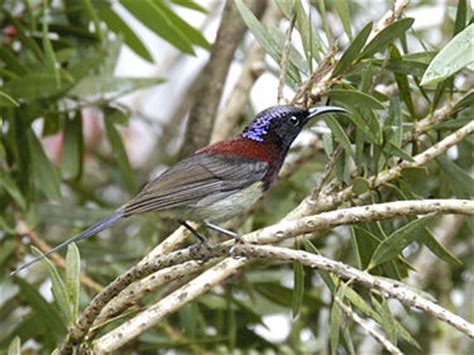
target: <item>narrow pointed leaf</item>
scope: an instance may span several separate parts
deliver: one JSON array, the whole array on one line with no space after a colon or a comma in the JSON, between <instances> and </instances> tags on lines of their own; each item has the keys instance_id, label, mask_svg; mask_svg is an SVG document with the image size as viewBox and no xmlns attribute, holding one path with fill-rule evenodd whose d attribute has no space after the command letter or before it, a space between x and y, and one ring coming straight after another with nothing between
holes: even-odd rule
<instances>
[{"instance_id":1,"label":"narrow pointed leaf","mask_svg":"<svg viewBox=\"0 0 474 355\"><path fill-rule=\"evenodd\" d=\"M304 269L302 264L298 262L293 262L294 276L294 287L292 305L292 314L294 319L299 315L302 303L303 303L304 289L305 291L304 282Z\"/></svg>"},{"instance_id":2,"label":"narrow pointed leaf","mask_svg":"<svg viewBox=\"0 0 474 355\"><path fill-rule=\"evenodd\" d=\"M107 137L112 149L112 153L117 164L122 178L125 186L129 192L133 193L136 189L136 185L135 180L131 166L129 162L128 158L122 138L120 134L114 125L111 120L105 117L105 124Z\"/></svg>"},{"instance_id":3,"label":"narrow pointed leaf","mask_svg":"<svg viewBox=\"0 0 474 355\"><path fill-rule=\"evenodd\" d=\"M82 119L79 111L72 120L66 119L64 130L63 151L61 165L62 174L65 179L72 179L80 177L82 170L82 163L84 150L82 126Z\"/></svg>"},{"instance_id":4,"label":"narrow pointed leaf","mask_svg":"<svg viewBox=\"0 0 474 355\"><path fill-rule=\"evenodd\" d=\"M430 64L424 74L421 81L421 86L436 84L448 78L460 70L474 63L474 58L473 54L474 50L474 24L472 24L456 35L435 57Z\"/></svg>"},{"instance_id":5,"label":"narrow pointed leaf","mask_svg":"<svg viewBox=\"0 0 474 355\"><path fill-rule=\"evenodd\" d=\"M104 4L99 3L100 6L99 10L99 14L100 18L104 21L109 29L115 33L122 35L124 40L125 44L133 50L137 54L144 59L149 62L153 62L153 58L146 46L142 42L138 36L130 28L110 7Z\"/></svg>"},{"instance_id":6,"label":"narrow pointed leaf","mask_svg":"<svg viewBox=\"0 0 474 355\"><path fill-rule=\"evenodd\" d=\"M57 199L61 197L60 186L60 181L59 176L53 163L49 160L44 151L41 143L32 130L28 130L27 135L28 139L29 153L31 158L32 172L38 187L50 198Z\"/></svg>"},{"instance_id":7,"label":"narrow pointed leaf","mask_svg":"<svg viewBox=\"0 0 474 355\"><path fill-rule=\"evenodd\" d=\"M369 269L393 259L398 256L405 247L413 241L421 237L420 231L426 227L434 219L434 215L429 215L415 220L409 223L397 230L393 233L377 247L370 261Z\"/></svg>"},{"instance_id":8,"label":"narrow pointed leaf","mask_svg":"<svg viewBox=\"0 0 474 355\"><path fill-rule=\"evenodd\" d=\"M382 323L389 340L395 345L397 344L396 329L395 324L395 320L389 308L387 300L384 299L382 305L381 313L382 317Z\"/></svg>"},{"instance_id":9,"label":"narrow pointed leaf","mask_svg":"<svg viewBox=\"0 0 474 355\"><path fill-rule=\"evenodd\" d=\"M330 340L331 354L336 355L339 344L340 330L342 325L343 319L342 309L340 307L338 303L334 300L332 305L330 317ZM344 302L344 298L346 285L345 284L337 289L337 293L333 296L339 298L339 301Z\"/></svg>"},{"instance_id":10,"label":"narrow pointed leaf","mask_svg":"<svg viewBox=\"0 0 474 355\"><path fill-rule=\"evenodd\" d=\"M177 5L181 6L200 12L206 14L208 13L207 9L202 6L195 1L193 0L172 0L173 3Z\"/></svg>"},{"instance_id":11,"label":"narrow pointed leaf","mask_svg":"<svg viewBox=\"0 0 474 355\"><path fill-rule=\"evenodd\" d=\"M353 62L358 56L365 44L371 31L373 24L372 22L369 22L359 33L354 39L344 53L338 62L333 72L333 75L336 76L341 74L350 67Z\"/></svg>"},{"instance_id":12,"label":"narrow pointed leaf","mask_svg":"<svg viewBox=\"0 0 474 355\"><path fill-rule=\"evenodd\" d=\"M349 38L349 40L352 40L351 21L349 9L349 5L347 0L339 0L334 2L334 4L338 13L344 28L344 30Z\"/></svg>"},{"instance_id":13,"label":"narrow pointed leaf","mask_svg":"<svg viewBox=\"0 0 474 355\"><path fill-rule=\"evenodd\" d=\"M194 55L195 53L190 41L170 18L167 18L166 14L151 0L144 0L140 1L130 0L121 0L120 3L133 15L141 22L160 37L185 53Z\"/></svg>"},{"instance_id":14,"label":"narrow pointed leaf","mask_svg":"<svg viewBox=\"0 0 474 355\"><path fill-rule=\"evenodd\" d=\"M80 280L80 258L79 251L75 243L71 243L68 247L66 258L65 284L68 300L70 306L71 312L71 319L73 323L77 318L79 310L79 302Z\"/></svg>"},{"instance_id":15,"label":"narrow pointed leaf","mask_svg":"<svg viewBox=\"0 0 474 355\"><path fill-rule=\"evenodd\" d=\"M383 110L385 107L382 102L370 95L358 90L340 89L330 90L327 94L331 99L341 102L345 104L349 107L355 106L356 107L362 107L370 109Z\"/></svg>"},{"instance_id":16,"label":"narrow pointed leaf","mask_svg":"<svg viewBox=\"0 0 474 355\"><path fill-rule=\"evenodd\" d=\"M333 135L335 139L344 149L351 157L355 158L355 154L352 148L350 140L346 133L339 123L330 115L327 115L324 119L328 127L330 128Z\"/></svg>"},{"instance_id":17,"label":"narrow pointed leaf","mask_svg":"<svg viewBox=\"0 0 474 355\"><path fill-rule=\"evenodd\" d=\"M6 191L15 201L18 204L21 209L25 209L26 207L26 201L18 187L16 182L2 169L0 169L0 173L1 177L0 182L0 188Z\"/></svg>"},{"instance_id":18,"label":"narrow pointed leaf","mask_svg":"<svg viewBox=\"0 0 474 355\"><path fill-rule=\"evenodd\" d=\"M457 266L461 266L463 263L440 243L438 241L431 231L427 227L421 231L422 235L421 241L424 245L430 249L430 251L444 261L452 265Z\"/></svg>"},{"instance_id":19,"label":"narrow pointed leaf","mask_svg":"<svg viewBox=\"0 0 474 355\"><path fill-rule=\"evenodd\" d=\"M394 73L395 79L400 92L400 95L405 103L409 111L413 118L415 118L416 114L413 102L412 103L411 93L407 76L403 74L398 73ZM390 53L392 59L401 60L401 55L396 46L392 45Z\"/></svg>"},{"instance_id":20,"label":"narrow pointed leaf","mask_svg":"<svg viewBox=\"0 0 474 355\"><path fill-rule=\"evenodd\" d=\"M450 186L457 198L471 198L474 194L474 180L465 170L460 167L456 163L444 156L441 156L436 159L436 161L444 173L448 176L452 183L451 182Z\"/></svg>"},{"instance_id":21,"label":"narrow pointed leaf","mask_svg":"<svg viewBox=\"0 0 474 355\"><path fill-rule=\"evenodd\" d=\"M56 268L48 258L44 258L40 260L46 267L50 276L52 284L52 292L55 300L59 306L68 324L72 324L73 320L71 310L72 310L69 303L66 288ZM42 254L40 250L32 246L33 255L38 256Z\"/></svg>"},{"instance_id":22,"label":"narrow pointed leaf","mask_svg":"<svg viewBox=\"0 0 474 355\"><path fill-rule=\"evenodd\" d=\"M378 33L367 45L360 55L359 58L361 59L369 57L378 52L383 50L391 43L397 38L401 36L413 25L414 19L412 18L407 18L396 21Z\"/></svg>"}]
</instances>

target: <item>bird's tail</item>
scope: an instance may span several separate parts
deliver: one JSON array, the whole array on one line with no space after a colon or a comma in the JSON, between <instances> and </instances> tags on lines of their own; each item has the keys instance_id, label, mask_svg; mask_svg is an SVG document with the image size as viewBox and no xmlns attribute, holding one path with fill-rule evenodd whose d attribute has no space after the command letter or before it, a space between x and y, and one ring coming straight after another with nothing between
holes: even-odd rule
<instances>
[{"instance_id":1,"label":"bird's tail","mask_svg":"<svg viewBox=\"0 0 474 355\"><path fill-rule=\"evenodd\" d=\"M21 265L15 270L10 275L14 275L18 272L30 266L40 260L48 256L62 248L74 242L76 242L94 235L110 227L118 221L123 218L124 218L124 214L122 210L119 210L89 227L85 230L79 234L72 237L59 244L50 250L45 253L41 255L36 257L30 261Z\"/></svg>"}]
</instances>

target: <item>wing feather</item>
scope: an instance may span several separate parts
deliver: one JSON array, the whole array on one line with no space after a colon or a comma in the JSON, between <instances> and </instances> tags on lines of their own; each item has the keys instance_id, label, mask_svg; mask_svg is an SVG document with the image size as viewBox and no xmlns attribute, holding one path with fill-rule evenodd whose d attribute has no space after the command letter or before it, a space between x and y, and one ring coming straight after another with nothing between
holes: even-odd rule
<instances>
[{"instance_id":1,"label":"wing feather","mask_svg":"<svg viewBox=\"0 0 474 355\"><path fill-rule=\"evenodd\" d=\"M222 156L212 153L200 153L184 159L147 184L140 193L139 193L123 207L126 216L149 211L156 211L183 206L195 205L207 197L213 194L224 197L239 191L243 188L249 186L263 178L268 170L269 163L238 156ZM212 198L205 201L212 201Z\"/></svg>"}]
</instances>

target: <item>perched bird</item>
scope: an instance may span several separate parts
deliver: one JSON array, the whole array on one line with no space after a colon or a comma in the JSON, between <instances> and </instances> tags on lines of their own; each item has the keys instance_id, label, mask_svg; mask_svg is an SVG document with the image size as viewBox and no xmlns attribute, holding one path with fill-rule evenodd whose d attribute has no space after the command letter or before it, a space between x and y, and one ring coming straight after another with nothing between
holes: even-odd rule
<instances>
[{"instance_id":1,"label":"perched bird","mask_svg":"<svg viewBox=\"0 0 474 355\"><path fill-rule=\"evenodd\" d=\"M290 105L281 105L268 108L257 114L255 118L243 131L240 135L204 147L196 151L193 155L182 160L151 181L134 197L109 216L91 226L81 233L61 243L49 251L20 266L15 272L23 269L69 244L94 235L110 227L120 220L143 212L159 211L162 215L176 219L194 234L203 239L185 220L200 222L210 229L238 238L237 234L212 223L227 220L248 209L274 182L292 143L310 119L321 114L331 112L348 112L341 108L333 106L321 106L308 109L303 109Z\"/></svg>"}]
</instances>

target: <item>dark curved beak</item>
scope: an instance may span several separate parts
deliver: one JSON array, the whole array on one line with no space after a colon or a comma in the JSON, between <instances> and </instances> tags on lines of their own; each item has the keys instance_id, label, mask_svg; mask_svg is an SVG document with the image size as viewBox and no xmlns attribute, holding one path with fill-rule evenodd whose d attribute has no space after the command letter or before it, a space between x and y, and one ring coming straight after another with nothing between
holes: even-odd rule
<instances>
[{"instance_id":1,"label":"dark curved beak","mask_svg":"<svg viewBox=\"0 0 474 355\"><path fill-rule=\"evenodd\" d=\"M348 113L348 111L340 107L334 106L320 106L316 107L312 107L308 109L308 119L312 118L321 114L334 112L347 113Z\"/></svg>"}]
</instances>

